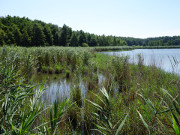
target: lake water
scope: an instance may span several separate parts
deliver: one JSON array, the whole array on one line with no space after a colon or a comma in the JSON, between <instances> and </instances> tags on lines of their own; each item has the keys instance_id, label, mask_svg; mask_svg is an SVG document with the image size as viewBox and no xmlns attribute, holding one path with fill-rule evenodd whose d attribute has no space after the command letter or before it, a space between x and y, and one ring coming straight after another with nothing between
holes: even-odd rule
<instances>
[{"instance_id":1,"label":"lake water","mask_svg":"<svg viewBox=\"0 0 180 135\"><path fill-rule=\"evenodd\" d=\"M176 73L174 74L180 75L180 49L136 49L134 50L128 51L110 52L101 52L101 53L109 55L123 56L127 56L127 54L130 58L130 63L134 63L137 64L138 60L138 55L140 54L144 60L144 65L153 66L155 66L167 72Z\"/></svg>"}]
</instances>

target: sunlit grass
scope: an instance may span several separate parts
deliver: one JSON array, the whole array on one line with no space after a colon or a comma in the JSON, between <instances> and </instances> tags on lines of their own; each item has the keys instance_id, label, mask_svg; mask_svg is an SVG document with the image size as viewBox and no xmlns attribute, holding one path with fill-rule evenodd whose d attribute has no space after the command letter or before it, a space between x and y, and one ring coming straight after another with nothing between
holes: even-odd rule
<instances>
[{"instance_id":1,"label":"sunlit grass","mask_svg":"<svg viewBox=\"0 0 180 135\"><path fill-rule=\"evenodd\" d=\"M0 112L1 124L0 133L9 134L78 134L82 133L89 134L97 134L100 132L106 134L179 134L180 129L179 124L180 114L179 116L180 106L180 78L172 73L167 73L153 66L143 66L143 60L140 55L138 65L130 64L127 57L121 57L109 56L102 54L96 52L94 48L74 48L52 47L40 48L34 47L30 48L16 47L9 47L5 46L0 49L0 103L1 107ZM36 92L32 82L28 85L27 83L31 78L34 73L38 75L42 73L59 75L71 80L75 86L71 88L71 93L69 99L58 99L51 105L43 105L40 96L45 92L43 88ZM78 84L82 81L86 84L84 96ZM99 86L99 74L103 75L105 81ZM101 86L105 87L103 90Z\"/></svg>"}]
</instances>

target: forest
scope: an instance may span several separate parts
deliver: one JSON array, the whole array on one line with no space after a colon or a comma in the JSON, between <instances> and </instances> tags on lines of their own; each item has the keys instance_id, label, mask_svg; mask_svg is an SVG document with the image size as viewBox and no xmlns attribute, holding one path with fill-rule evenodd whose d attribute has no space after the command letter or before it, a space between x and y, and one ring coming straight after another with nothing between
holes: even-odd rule
<instances>
[{"instance_id":1,"label":"forest","mask_svg":"<svg viewBox=\"0 0 180 135\"><path fill-rule=\"evenodd\" d=\"M163 37L149 38L144 39L128 37L119 37L110 35L110 36L101 35L97 35L90 33L85 32L82 30L76 31L72 30L72 28L64 24L62 27L50 23L46 23L42 21L38 20L32 20L28 18L24 17L23 18L16 16L13 17L8 15L8 16L4 17L0 17L0 46L5 45L13 45L29 47L34 46L66 46L75 47L79 46L83 47L102 46L131 46L135 45L144 46L173 46L180 45L180 36L175 36L171 37L167 36Z\"/></svg>"}]
</instances>

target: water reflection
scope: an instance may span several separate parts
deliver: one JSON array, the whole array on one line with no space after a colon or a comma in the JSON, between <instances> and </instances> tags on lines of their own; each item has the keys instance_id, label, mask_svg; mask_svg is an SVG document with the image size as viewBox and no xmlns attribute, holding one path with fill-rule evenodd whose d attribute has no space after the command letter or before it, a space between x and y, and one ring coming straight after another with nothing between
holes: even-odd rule
<instances>
[{"instance_id":1,"label":"water reflection","mask_svg":"<svg viewBox=\"0 0 180 135\"><path fill-rule=\"evenodd\" d=\"M142 54L141 55L144 60L144 65L153 66L155 66L162 69L167 72L176 73L174 74L180 75L180 49L137 49L129 51L111 52L101 52L101 53L109 55L126 56L128 55L130 58L130 62L133 63L137 64L138 62L138 54Z\"/></svg>"},{"instance_id":2,"label":"water reflection","mask_svg":"<svg viewBox=\"0 0 180 135\"><path fill-rule=\"evenodd\" d=\"M52 103L56 100L62 101L62 100L70 97L71 89L76 88L78 84L81 89L82 97L84 99L87 89L88 91L87 82L80 79L80 83L79 84L75 83L74 82L73 78L69 79L65 78L63 74L58 75L54 74L38 74L33 77L34 82L36 82L36 84L40 84L44 82L45 80L44 87L46 90L42 96L41 98L43 102L47 104ZM103 84L105 80L105 78L102 74L98 74L98 84L100 88L103 87Z\"/></svg>"}]
</instances>

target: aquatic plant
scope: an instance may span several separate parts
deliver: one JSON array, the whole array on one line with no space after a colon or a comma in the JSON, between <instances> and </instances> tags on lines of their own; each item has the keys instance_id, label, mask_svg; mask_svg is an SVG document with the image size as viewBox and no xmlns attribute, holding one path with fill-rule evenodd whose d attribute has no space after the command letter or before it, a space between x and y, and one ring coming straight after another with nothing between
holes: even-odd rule
<instances>
[{"instance_id":1,"label":"aquatic plant","mask_svg":"<svg viewBox=\"0 0 180 135\"><path fill-rule=\"evenodd\" d=\"M100 104L90 101L91 100L87 100L95 107L97 111L92 113L94 114L92 115L94 115L96 119L96 123L95 121L94 124L97 128L98 129L92 129L99 132L102 134L107 134L111 135L113 134L117 135L120 134L122 128L125 123L126 120L128 116L128 113L125 117L122 122L118 121L117 123L113 124L112 121L112 115L110 100L109 94L107 92L105 88L103 88L99 91L101 92L103 96L102 98L99 96L95 94L96 98L98 98L98 99L102 104L101 106ZM120 126L119 124L120 122Z\"/></svg>"}]
</instances>

